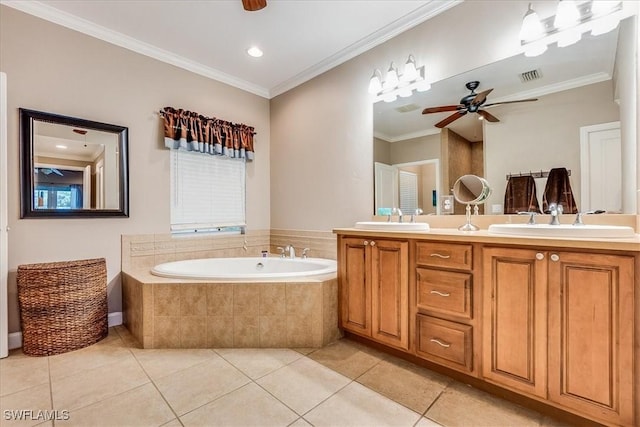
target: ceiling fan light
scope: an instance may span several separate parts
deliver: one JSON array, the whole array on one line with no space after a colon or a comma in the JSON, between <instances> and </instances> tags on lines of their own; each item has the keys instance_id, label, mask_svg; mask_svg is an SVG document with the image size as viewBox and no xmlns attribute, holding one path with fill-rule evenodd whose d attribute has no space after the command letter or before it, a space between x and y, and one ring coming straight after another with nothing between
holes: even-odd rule
<instances>
[{"instance_id":1,"label":"ceiling fan light","mask_svg":"<svg viewBox=\"0 0 640 427\"><path fill-rule=\"evenodd\" d=\"M559 38L557 43L558 47L566 47L573 44L577 43L581 38L581 32L575 29L571 29L567 30L560 34Z\"/></svg>"},{"instance_id":2,"label":"ceiling fan light","mask_svg":"<svg viewBox=\"0 0 640 427\"><path fill-rule=\"evenodd\" d=\"M521 29L519 35L521 41L529 41L537 39L541 37L544 33L544 29L542 24L536 12L532 8L530 3L528 9L523 18Z\"/></svg>"},{"instance_id":3,"label":"ceiling fan light","mask_svg":"<svg viewBox=\"0 0 640 427\"><path fill-rule=\"evenodd\" d=\"M386 90L391 90L396 88L399 82L397 71L392 62L386 75L386 77L383 85L383 89Z\"/></svg>"},{"instance_id":4,"label":"ceiling fan light","mask_svg":"<svg viewBox=\"0 0 640 427\"><path fill-rule=\"evenodd\" d=\"M404 67L403 73L400 79L401 81L408 82L414 81L418 77L418 73L413 55L409 55Z\"/></svg>"},{"instance_id":5,"label":"ceiling fan light","mask_svg":"<svg viewBox=\"0 0 640 427\"><path fill-rule=\"evenodd\" d=\"M247 54L255 58L259 58L259 57L263 56L263 51L257 47L255 46L253 46L248 49L247 50Z\"/></svg>"},{"instance_id":6,"label":"ceiling fan light","mask_svg":"<svg viewBox=\"0 0 640 427\"><path fill-rule=\"evenodd\" d=\"M541 42L538 42L532 43L526 46L525 49L524 55L527 57L533 57L538 56L544 53L547 49L547 45L543 42L539 41Z\"/></svg>"},{"instance_id":7,"label":"ceiling fan light","mask_svg":"<svg viewBox=\"0 0 640 427\"><path fill-rule=\"evenodd\" d=\"M379 73L378 69L374 70L374 71L369 83L368 92L371 94L378 94L382 89L382 84L380 80Z\"/></svg>"},{"instance_id":8,"label":"ceiling fan light","mask_svg":"<svg viewBox=\"0 0 640 427\"><path fill-rule=\"evenodd\" d=\"M613 15L609 15L611 16L606 16L601 18L594 21L592 26L591 35L595 36L599 35L604 34L613 30L618 26L619 22L619 18Z\"/></svg>"},{"instance_id":9,"label":"ceiling fan light","mask_svg":"<svg viewBox=\"0 0 640 427\"><path fill-rule=\"evenodd\" d=\"M573 26L579 23L580 19L580 13L578 9L575 1L571 0L559 0L558 6L554 21L554 25L557 29L562 30Z\"/></svg>"}]
</instances>

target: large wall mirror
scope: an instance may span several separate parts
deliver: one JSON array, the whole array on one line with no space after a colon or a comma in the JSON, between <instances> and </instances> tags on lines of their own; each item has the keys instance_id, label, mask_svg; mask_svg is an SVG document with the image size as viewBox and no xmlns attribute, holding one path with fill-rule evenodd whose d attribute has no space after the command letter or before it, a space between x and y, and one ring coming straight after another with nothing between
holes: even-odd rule
<instances>
[{"instance_id":1,"label":"large wall mirror","mask_svg":"<svg viewBox=\"0 0 640 427\"><path fill-rule=\"evenodd\" d=\"M126 127L20 108L21 166L21 218L56 217L128 217L128 131Z\"/></svg>"},{"instance_id":2,"label":"large wall mirror","mask_svg":"<svg viewBox=\"0 0 640 427\"><path fill-rule=\"evenodd\" d=\"M424 189L417 185L416 194L438 194L433 198L422 198L432 213L440 213L440 205L433 207L433 201L442 202L440 196L451 194L452 185L461 175L474 174L486 178L494 191L485 203L485 213L501 215L508 174L532 174L535 179L538 199L541 200L546 182L545 172L553 168L563 167L571 171L570 182L579 210L603 209L610 213L633 213L636 205L630 200L635 194L623 191L624 182L635 183L635 171L623 166L620 145L635 144L636 104L636 16L631 16L622 20L616 30L597 36L586 33L578 43L562 48L553 43L543 55L528 58L522 54L433 83L430 90L388 103L381 101L373 105L374 131L375 211L390 204L401 205L400 191L391 192L398 185L393 170L400 171L404 164L422 162L439 162L439 178L420 179L419 183L431 183L432 188ZM422 115L423 108L459 104L462 98L470 93L465 84L471 81L480 81L477 92L492 88L487 104L537 97L537 101L496 105L485 109L500 120L490 124L475 113L468 113L440 130L433 125L451 115L451 111ZM470 147L465 153L451 151L453 141L458 148L466 144ZM590 139L591 130L602 135ZM455 213L465 213L461 205ZM618 135L611 138L611 128Z\"/></svg>"}]
</instances>

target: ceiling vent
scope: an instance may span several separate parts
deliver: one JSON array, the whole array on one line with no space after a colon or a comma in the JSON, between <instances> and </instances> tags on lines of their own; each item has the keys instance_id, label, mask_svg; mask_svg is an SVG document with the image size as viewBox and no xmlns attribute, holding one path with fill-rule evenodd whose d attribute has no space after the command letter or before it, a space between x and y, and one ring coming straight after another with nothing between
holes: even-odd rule
<instances>
[{"instance_id":1,"label":"ceiling vent","mask_svg":"<svg viewBox=\"0 0 640 427\"><path fill-rule=\"evenodd\" d=\"M419 106L413 103L405 105L395 108L396 111L400 113L404 113L414 111L420 108Z\"/></svg>"},{"instance_id":2,"label":"ceiling vent","mask_svg":"<svg viewBox=\"0 0 640 427\"><path fill-rule=\"evenodd\" d=\"M527 71L520 74L519 73L519 77L522 83L524 83L528 82L542 78L542 74L540 69L534 69L536 70Z\"/></svg>"}]
</instances>

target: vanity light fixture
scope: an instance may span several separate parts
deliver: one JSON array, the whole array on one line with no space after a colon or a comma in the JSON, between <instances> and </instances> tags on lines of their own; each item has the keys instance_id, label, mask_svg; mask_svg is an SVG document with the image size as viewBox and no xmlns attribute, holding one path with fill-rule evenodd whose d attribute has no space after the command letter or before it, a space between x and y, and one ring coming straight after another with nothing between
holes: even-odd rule
<instances>
[{"instance_id":1,"label":"vanity light fixture","mask_svg":"<svg viewBox=\"0 0 640 427\"><path fill-rule=\"evenodd\" d=\"M417 68L414 56L410 54L400 74L392 61L383 82L381 72L377 69L374 70L369 82L368 92L374 96L374 103L382 100L386 102L394 102L399 97L410 97L414 90L422 92L430 89L431 85L425 79L425 73L424 66Z\"/></svg>"},{"instance_id":2,"label":"vanity light fixture","mask_svg":"<svg viewBox=\"0 0 640 427\"><path fill-rule=\"evenodd\" d=\"M616 28L621 18L622 2L614 0L594 0L581 3L571 0L559 0L556 15L540 20L530 4L523 18L522 26L519 35L521 44L524 48L525 56L537 56L547 51L547 45L557 41L558 47L565 47L575 43L581 39L582 33L590 31L592 35L603 34Z\"/></svg>"}]
</instances>

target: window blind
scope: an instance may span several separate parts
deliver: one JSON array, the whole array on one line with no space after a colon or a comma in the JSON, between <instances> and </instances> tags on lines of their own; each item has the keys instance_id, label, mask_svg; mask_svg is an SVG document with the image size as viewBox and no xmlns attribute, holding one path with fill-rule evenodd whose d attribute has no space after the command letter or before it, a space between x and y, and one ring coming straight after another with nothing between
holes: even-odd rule
<instances>
[{"instance_id":1,"label":"window blind","mask_svg":"<svg viewBox=\"0 0 640 427\"><path fill-rule=\"evenodd\" d=\"M245 226L245 161L241 159L234 159L222 156L212 156L199 153L180 150L171 150L171 231L211 230L223 227Z\"/></svg>"},{"instance_id":2,"label":"window blind","mask_svg":"<svg viewBox=\"0 0 640 427\"><path fill-rule=\"evenodd\" d=\"M399 182L400 208L403 213L413 213L418 207L418 179L417 174L404 171L399 171Z\"/></svg>"}]
</instances>

